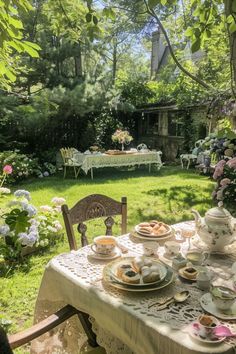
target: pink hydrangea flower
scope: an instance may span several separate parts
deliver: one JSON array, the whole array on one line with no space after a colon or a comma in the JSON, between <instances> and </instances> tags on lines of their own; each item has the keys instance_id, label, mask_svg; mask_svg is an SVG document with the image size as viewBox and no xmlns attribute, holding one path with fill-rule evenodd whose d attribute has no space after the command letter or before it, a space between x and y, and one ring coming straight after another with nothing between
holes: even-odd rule
<instances>
[{"instance_id":1,"label":"pink hydrangea flower","mask_svg":"<svg viewBox=\"0 0 236 354\"><path fill-rule=\"evenodd\" d=\"M217 179L217 178L221 177L222 173L223 175L224 166L226 163L226 161L224 160L222 160L218 162L215 168L214 174L213 175L213 179Z\"/></svg>"},{"instance_id":2,"label":"pink hydrangea flower","mask_svg":"<svg viewBox=\"0 0 236 354\"><path fill-rule=\"evenodd\" d=\"M3 172L8 175L12 173L13 171L13 169L11 165L5 165L3 168Z\"/></svg>"},{"instance_id":3,"label":"pink hydrangea flower","mask_svg":"<svg viewBox=\"0 0 236 354\"><path fill-rule=\"evenodd\" d=\"M236 169L236 157L232 159L227 162L227 165L231 168Z\"/></svg>"},{"instance_id":4,"label":"pink hydrangea flower","mask_svg":"<svg viewBox=\"0 0 236 354\"><path fill-rule=\"evenodd\" d=\"M229 178L225 178L221 180L220 183L221 186L225 186L231 183L231 180Z\"/></svg>"}]
</instances>

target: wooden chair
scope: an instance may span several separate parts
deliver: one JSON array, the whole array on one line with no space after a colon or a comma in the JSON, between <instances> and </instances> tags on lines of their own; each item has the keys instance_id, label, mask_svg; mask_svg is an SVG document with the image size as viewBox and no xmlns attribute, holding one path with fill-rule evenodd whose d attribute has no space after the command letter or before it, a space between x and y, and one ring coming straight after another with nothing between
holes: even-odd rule
<instances>
[{"instance_id":1,"label":"wooden chair","mask_svg":"<svg viewBox=\"0 0 236 354\"><path fill-rule=\"evenodd\" d=\"M112 216L121 215L121 230L122 234L127 233L127 201L126 197L122 197L120 202L113 199L104 195L97 194L93 194L88 196L77 202L70 210L67 205L62 205L62 212L69 244L71 250L76 250L78 249L73 229L73 225L78 224L77 230L81 235L81 242L82 246L88 245L88 240L86 235L87 227L84 223L85 221L93 219L102 217L106 217L104 222L106 226L106 235L112 235L112 227L114 223Z\"/></svg>"},{"instance_id":2,"label":"wooden chair","mask_svg":"<svg viewBox=\"0 0 236 354\"><path fill-rule=\"evenodd\" d=\"M88 331L87 324L84 323L84 316L88 316L88 315L70 305L67 305L55 313L30 328L19 333L18 334L10 335L7 338L3 330L0 327L0 354L11 354L13 349L20 347L54 328L60 324L67 320L74 315L78 315L81 322L88 337L88 343L93 347L98 347L96 340L96 336L92 331ZM100 347L95 350L88 353L93 354L102 354L106 354L103 348Z\"/></svg>"},{"instance_id":3,"label":"wooden chair","mask_svg":"<svg viewBox=\"0 0 236 354\"><path fill-rule=\"evenodd\" d=\"M73 148L61 148L60 151L62 157L64 170L64 179L66 176L67 168L72 167L74 170L75 178L77 178L79 174L81 165L81 163L75 159L75 149Z\"/></svg>"}]
</instances>

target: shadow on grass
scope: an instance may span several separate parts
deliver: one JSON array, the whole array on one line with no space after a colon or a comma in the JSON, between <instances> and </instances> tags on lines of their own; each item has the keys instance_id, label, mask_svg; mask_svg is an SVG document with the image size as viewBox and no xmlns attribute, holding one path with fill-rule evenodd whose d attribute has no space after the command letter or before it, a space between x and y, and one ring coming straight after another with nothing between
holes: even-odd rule
<instances>
[{"instance_id":1,"label":"shadow on grass","mask_svg":"<svg viewBox=\"0 0 236 354\"><path fill-rule=\"evenodd\" d=\"M162 220L165 216L165 222L171 223L189 220L193 219L191 212L191 208L197 208L200 213L204 214L207 209L213 204L211 197L212 188L211 186L199 189L200 188L196 186L185 185L187 186L173 186L167 189L167 188L154 189L144 193L150 196L157 197L158 201L158 205L163 205L163 208L159 211L150 214L147 216L151 219L157 219ZM140 208L137 210L140 220L145 220L145 212Z\"/></svg>"}]
</instances>

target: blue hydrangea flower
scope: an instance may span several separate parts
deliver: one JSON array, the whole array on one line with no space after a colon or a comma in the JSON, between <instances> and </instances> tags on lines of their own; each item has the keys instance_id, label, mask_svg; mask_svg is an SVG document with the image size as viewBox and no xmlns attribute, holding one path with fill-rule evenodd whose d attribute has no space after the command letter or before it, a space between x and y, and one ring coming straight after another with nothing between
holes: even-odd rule
<instances>
[{"instance_id":1,"label":"blue hydrangea flower","mask_svg":"<svg viewBox=\"0 0 236 354\"><path fill-rule=\"evenodd\" d=\"M30 193L28 191L24 190L18 190L14 192L14 196L19 197L17 198L23 197L27 199L28 200L32 199L31 198Z\"/></svg>"},{"instance_id":2,"label":"blue hydrangea flower","mask_svg":"<svg viewBox=\"0 0 236 354\"><path fill-rule=\"evenodd\" d=\"M0 227L0 235L4 236L8 234L10 230L9 226L6 224L1 226Z\"/></svg>"},{"instance_id":3,"label":"blue hydrangea flower","mask_svg":"<svg viewBox=\"0 0 236 354\"><path fill-rule=\"evenodd\" d=\"M18 234L19 240L23 246L28 246L32 247L38 239L39 236L38 233L34 232L30 232L29 234L25 233L20 233Z\"/></svg>"},{"instance_id":4,"label":"blue hydrangea flower","mask_svg":"<svg viewBox=\"0 0 236 354\"><path fill-rule=\"evenodd\" d=\"M32 217L37 214L37 210L33 205L26 203L22 202L21 205L23 210L27 211L28 212L28 216L31 217Z\"/></svg>"}]
</instances>

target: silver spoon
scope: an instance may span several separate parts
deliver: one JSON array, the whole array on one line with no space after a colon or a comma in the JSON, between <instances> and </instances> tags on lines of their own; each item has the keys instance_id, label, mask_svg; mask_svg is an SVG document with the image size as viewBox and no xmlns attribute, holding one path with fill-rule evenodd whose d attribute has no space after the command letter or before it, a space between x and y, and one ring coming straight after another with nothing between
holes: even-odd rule
<instances>
[{"instance_id":1,"label":"silver spoon","mask_svg":"<svg viewBox=\"0 0 236 354\"><path fill-rule=\"evenodd\" d=\"M174 302L177 303L181 303L185 301L189 296L190 295L189 291L186 290L175 294L175 295L170 298L168 298L166 302L159 304L161 303L155 303L149 306L149 308L153 306L157 305L157 310L161 310L166 308L167 307L172 303Z\"/></svg>"}]
</instances>

